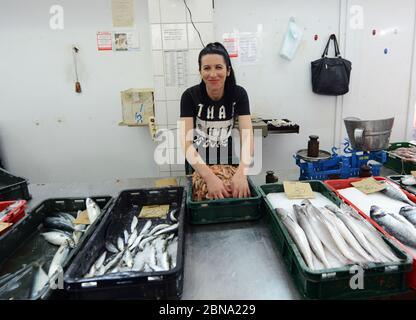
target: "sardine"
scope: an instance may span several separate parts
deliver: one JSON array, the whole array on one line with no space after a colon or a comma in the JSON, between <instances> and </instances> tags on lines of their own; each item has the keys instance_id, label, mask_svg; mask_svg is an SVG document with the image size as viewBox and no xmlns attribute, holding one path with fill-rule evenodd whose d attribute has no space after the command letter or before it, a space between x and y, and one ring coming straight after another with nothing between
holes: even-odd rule
<instances>
[{"instance_id":1,"label":"sardine","mask_svg":"<svg viewBox=\"0 0 416 320\"><path fill-rule=\"evenodd\" d=\"M406 218L413 226L416 226L416 208L412 206L405 206L400 209L399 214Z\"/></svg>"},{"instance_id":2,"label":"sardine","mask_svg":"<svg viewBox=\"0 0 416 320\"><path fill-rule=\"evenodd\" d=\"M108 264L104 266L106 272L110 270L116 266L120 261L122 258L124 254L124 251L122 251L115 255L115 256L112 260L108 262Z\"/></svg>"},{"instance_id":3,"label":"sardine","mask_svg":"<svg viewBox=\"0 0 416 320\"><path fill-rule=\"evenodd\" d=\"M42 264L35 264L36 268L31 294L31 299L36 299L45 287L45 285L49 283L49 278L45 271L43 269Z\"/></svg>"},{"instance_id":4,"label":"sardine","mask_svg":"<svg viewBox=\"0 0 416 320\"><path fill-rule=\"evenodd\" d=\"M152 224L152 221L149 219L145 224L139 234L140 235L145 235L148 231L150 228Z\"/></svg>"},{"instance_id":5,"label":"sardine","mask_svg":"<svg viewBox=\"0 0 416 320\"><path fill-rule=\"evenodd\" d=\"M157 236L149 236L145 238L139 243L139 246L140 250L143 250L145 245L150 242L154 240Z\"/></svg>"},{"instance_id":6,"label":"sardine","mask_svg":"<svg viewBox=\"0 0 416 320\"><path fill-rule=\"evenodd\" d=\"M180 211L179 210L179 208L175 208L177 209L172 210L169 215L170 220L173 222L177 222L177 218L175 216L176 212Z\"/></svg>"},{"instance_id":7,"label":"sardine","mask_svg":"<svg viewBox=\"0 0 416 320\"><path fill-rule=\"evenodd\" d=\"M413 226L411 227L395 217L394 215L391 215L385 212L376 206L372 206L370 210L370 216L382 227L390 234L400 241L404 244L416 248L416 230Z\"/></svg>"},{"instance_id":8,"label":"sardine","mask_svg":"<svg viewBox=\"0 0 416 320\"><path fill-rule=\"evenodd\" d=\"M48 276L50 279L54 276L56 275L60 268L62 268L62 263L64 262L68 255L70 251L70 249L66 242L60 246L60 247L55 254L52 261L48 272Z\"/></svg>"},{"instance_id":9,"label":"sardine","mask_svg":"<svg viewBox=\"0 0 416 320\"><path fill-rule=\"evenodd\" d=\"M112 243L107 241L106 243L105 241L105 246L106 250L112 253L116 253L115 254L119 252L119 251Z\"/></svg>"},{"instance_id":10,"label":"sardine","mask_svg":"<svg viewBox=\"0 0 416 320\"><path fill-rule=\"evenodd\" d=\"M128 240L127 246L129 247L132 246L132 245L136 239L137 239L138 235L137 229L134 229L133 233L130 236Z\"/></svg>"},{"instance_id":11,"label":"sardine","mask_svg":"<svg viewBox=\"0 0 416 320\"><path fill-rule=\"evenodd\" d=\"M315 233L310 224L302 207L297 204L293 205L294 210L297 220L305 233L309 242L310 246L312 250L316 255L318 259L322 262L325 268L329 269L331 267L326 257L321 241Z\"/></svg>"},{"instance_id":12,"label":"sardine","mask_svg":"<svg viewBox=\"0 0 416 320\"><path fill-rule=\"evenodd\" d=\"M275 209L278 216L286 227L293 240L296 244L305 261L306 265L313 270L314 268L312 257L312 252L307 238L304 232L300 226L288 215L287 211L281 208Z\"/></svg>"},{"instance_id":13,"label":"sardine","mask_svg":"<svg viewBox=\"0 0 416 320\"><path fill-rule=\"evenodd\" d=\"M149 250L149 255L147 261L149 266L155 271L163 271L163 269L157 265L156 252L156 251L155 247L151 246Z\"/></svg>"},{"instance_id":14,"label":"sardine","mask_svg":"<svg viewBox=\"0 0 416 320\"><path fill-rule=\"evenodd\" d=\"M63 212L59 212L54 214L50 217L58 217L66 219L67 221L72 223L73 225L75 222L75 217L72 215L68 213Z\"/></svg>"},{"instance_id":15,"label":"sardine","mask_svg":"<svg viewBox=\"0 0 416 320\"><path fill-rule=\"evenodd\" d=\"M137 234L137 232L136 228L138 223L138 218L135 216L133 216L133 217L130 229L131 229L131 233L133 233L135 230Z\"/></svg>"},{"instance_id":16,"label":"sardine","mask_svg":"<svg viewBox=\"0 0 416 320\"><path fill-rule=\"evenodd\" d=\"M409 200L405 193L399 189L399 188L392 185L387 182L383 182L383 184L385 187L386 188L380 191L380 192L393 199L401 201L407 203L412 206L415 206L416 204Z\"/></svg>"},{"instance_id":17,"label":"sardine","mask_svg":"<svg viewBox=\"0 0 416 320\"><path fill-rule=\"evenodd\" d=\"M162 229L154 233L153 235L158 236L162 234L173 232L177 230L179 225L179 223L175 223L177 224L174 224L168 227Z\"/></svg>"},{"instance_id":18,"label":"sardine","mask_svg":"<svg viewBox=\"0 0 416 320\"><path fill-rule=\"evenodd\" d=\"M153 235L160 230L164 229L165 228L170 227L170 225L168 224L158 224L160 225L156 225L148 234L149 236L152 235Z\"/></svg>"},{"instance_id":19,"label":"sardine","mask_svg":"<svg viewBox=\"0 0 416 320\"><path fill-rule=\"evenodd\" d=\"M103 264L105 260L107 252L105 250L99 257L96 261L95 263L95 267L97 270L100 269L100 268Z\"/></svg>"},{"instance_id":20,"label":"sardine","mask_svg":"<svg viewBox=\"0 0 416 320\"><path fill-rule=\"evenodd\" d=\"M99 207L91 198L87 198L86 200L86 204L87 212L90 224L94 224L92 223L98 218L101 213L101 211Z\"/></svg>"},{"instance_id":21,"label":"sardine","mask_svg":"<svg viewBox=\"0 0 416 320\"><path fill-rule=\"evenodd\" d=\"M133 243L128 247L130 248L128 249L133 250L138 246L141 241L143 237L143 235L138 235L140 236L137 236Z\"/></svg>"},{"instance_id":22,"label":"sardine","mask_svg":"<svg viewBox=\"0 0 416 320\"><path fill-rule=\"evenodd\" d=\"M122 238L120 236L117 240L117 249L118 247L119 251L123 251L124 249L124 242Z\"/></svg>"}]
</instances>

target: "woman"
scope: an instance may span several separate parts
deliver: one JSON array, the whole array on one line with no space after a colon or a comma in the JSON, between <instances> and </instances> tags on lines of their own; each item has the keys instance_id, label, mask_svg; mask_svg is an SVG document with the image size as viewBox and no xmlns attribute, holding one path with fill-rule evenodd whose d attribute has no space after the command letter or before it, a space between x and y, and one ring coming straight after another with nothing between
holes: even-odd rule
<instances>
[{"instance_id":1,"label":"woman","mask_svg":"<svg viewBox=\"0 0 416 320\"><path fill-rule=\"evenodd\" d=\"M186 159L205 181L208 189L208 197L212 199L219 199L231 197L237 198L248 197L250 193L246 175L253 151L253 136L248 97L244 87L237 86L229 55L222 44L216 42L208 44L200 53L198 60L200 74L202 80L200 84L189 88L183 93L181 100L181 123L182 147L185 151ZM232 157L232 129L238 116L240 139L240 163L231 181L230 186L225 185L211 170L204 161L196 148L201 151L205 149L207 157L207 163L209 163L209 155L216 155L218 164L221 149L227 148L229 164Z\"/></svg>"}]
</instances>

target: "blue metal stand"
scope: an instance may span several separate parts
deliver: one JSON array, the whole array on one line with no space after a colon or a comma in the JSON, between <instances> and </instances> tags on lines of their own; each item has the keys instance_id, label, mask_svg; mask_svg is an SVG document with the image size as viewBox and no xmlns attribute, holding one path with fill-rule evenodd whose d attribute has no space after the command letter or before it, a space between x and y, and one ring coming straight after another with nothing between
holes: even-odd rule
<instances>
[{"instance_id":1,"label":"blue metal stand","mask_svg":"<svg viewBox=\"0 0 416 320\"><path fill-rule=\"evenodd\" d=\"M300 175L299 180L312 180L341 179L345 179L351 177L355 177L359 176L360 168L363 165L367 165L368 161L373 160L378 162L381 164L369 164L369 165L374 176L380 175L381 166L387 161L387 153L383 150L370 152L353 150L349 147L350 145L348 139L345 139L344 146L344 151L345 155L338 155L337 152L338 148L332 147L332 155L330 159L311 161L307 161L303 159L298 155L294 155L297 164L300 168Z\"/></svg>"}]
</instances>

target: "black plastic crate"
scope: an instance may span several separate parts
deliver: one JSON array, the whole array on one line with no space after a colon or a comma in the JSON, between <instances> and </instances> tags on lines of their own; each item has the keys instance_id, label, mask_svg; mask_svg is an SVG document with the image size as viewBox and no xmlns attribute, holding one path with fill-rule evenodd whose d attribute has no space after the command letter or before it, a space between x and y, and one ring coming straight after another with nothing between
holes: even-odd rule
<instances>
[{"instance_id":1,"label":"black plastic crate","mask_svg":"<svg viewBox=\"0 0 416 320\"><path fill-rule=\"evenodd\" d=\"M5 170L0 168L0 201L16 200L21 199L27 200L31 199L31 195L29 193L27 180L23 178L15 176Z\"/></svg>"},{"instance_id":2,"label":"black plastic crate","mask_svg":"<svg viewBox=\"0 0 416 320\"><path fill-rule=\"evenodd\" d=\"M100 225L94 232L87 243L85 243L81 251L73 261L65 274L65 288L69 295L70 299L81 299L85 300L102 299L181 299L183 288L184 256L185 241L184 232L186 191L184 187L165 187L163 188L139 189L122 191L110 207L105 217ZM170 209L180 208L178 218L179 225L178 230L178 243L176 267L168 271L148 272L128 271L87 278L83 278L99 255L104 247L106 240L111 240L112 236L117 237L128 224L129 218L141 211L141 206L150 205L170 204ZM165 219L151 219L158 222L163 223ZM146 223L139 218L139 225Z\"/></svg>"},{"instance_id":3,"label":"black plastic crate","mask_svg":"<svg viewBox=\"0 0 416 320\"><path fill-rule=\"evenodd\" d=\"M12 230L0 237L0 275L18 270L22 265L31 263L40 259L51 258L43 267L46 273L47 273L51 261L58 247L48 243L40 234L41 224L46 217L58 212L65 212L76 215L78 210L86 210L85 202L87 198L75 197L73 198L66 198L48 199L42 202L31 211L24 218L14 225ZM108 196L91 197L103 211L99 217L84 234L80 239L78 246L71 251L62 266L64 271L70 262L74 257L82 246L82 243L86 241L105 214L106 209L110 204L112 197ZM36 299L56 298L65 296L65 290L51 290L47 284L47 287ZM19 292L19 298L29 299L29 296L24 297L25 294L30 294L30 288L22 288L22 297Z\"/></svg>"}]
</instances>

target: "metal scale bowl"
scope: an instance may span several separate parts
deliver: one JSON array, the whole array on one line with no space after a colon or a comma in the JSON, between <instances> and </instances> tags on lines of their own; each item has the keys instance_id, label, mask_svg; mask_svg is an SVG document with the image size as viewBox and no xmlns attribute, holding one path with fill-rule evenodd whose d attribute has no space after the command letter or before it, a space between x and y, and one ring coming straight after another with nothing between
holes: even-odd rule
<instances>
[{"instance_id":1,"label":"metal scale bowl","mask_svg":"<svg viewBox=\"0 0 416 320\"><path fill-rule=\"evenodd\" d=\"M362 120L358 118L345 118L344 121L349 138L344 141L344 155L339 155L335 147L332 148L332 154L323 150L319 150L318 157L307 157L307 149L300 149L294 156L301 171L299 180L311 180L315 179L322 180L333 178L339 178L343 179L358 176L362 165L366 165L372 162L370 166L373 175L379 175L382 164L386 162L387 158L387 153L382 149L387 149L389 144L389 140L393 124L394 118L375 120ZM350 140L352 147L350 149Z\"/></svg>"}]
</instances>

